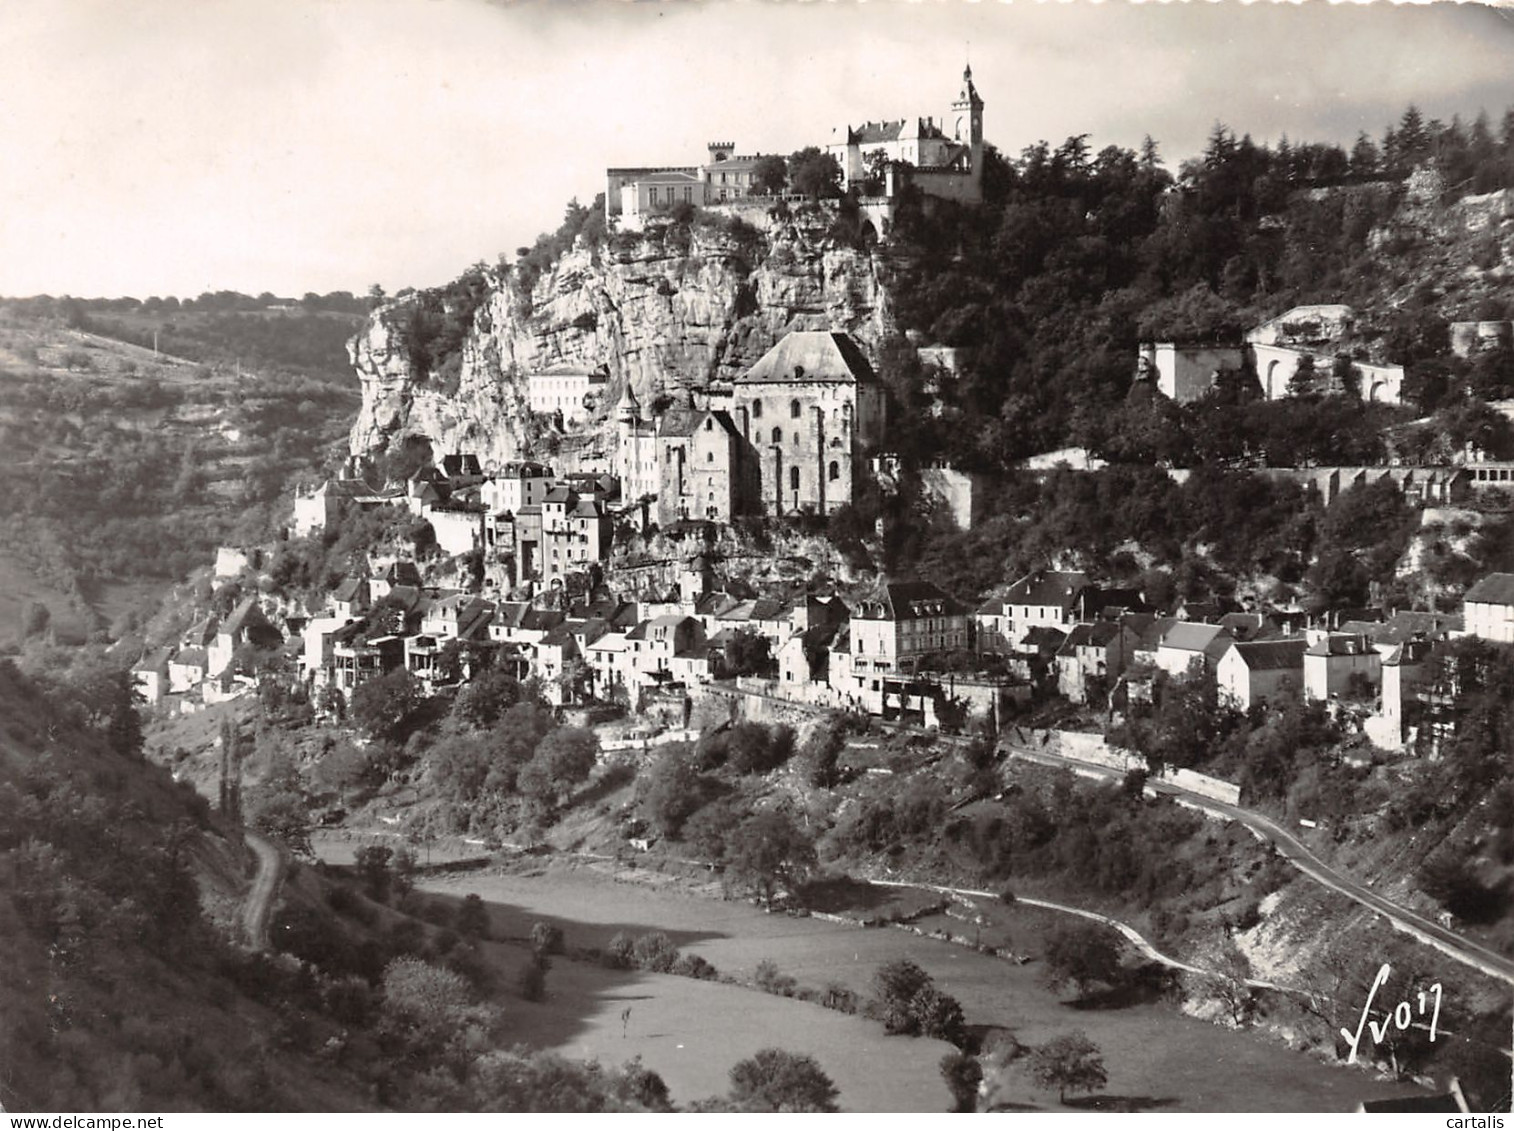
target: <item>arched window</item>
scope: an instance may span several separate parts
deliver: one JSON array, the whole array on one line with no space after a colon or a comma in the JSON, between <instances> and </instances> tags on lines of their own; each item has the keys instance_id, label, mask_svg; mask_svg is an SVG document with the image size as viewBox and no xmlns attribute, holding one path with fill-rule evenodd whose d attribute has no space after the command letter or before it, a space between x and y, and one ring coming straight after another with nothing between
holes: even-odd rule
<instances>
[{"instance_id":1,"label":"arched window","mask_svg":"<svg viewBox=\"0 0 1514 1131\"><path fill-rule=\"evenodd\" d=\"M828 475L829 481L835 481L839 479L839 463L836 461L831 461L829 465Z\"/></svg>"},{"instance_id":2,"label":"arched window","mask_svg":"<svg viewBox=\"0 0 1514 1131\"><path fill-rule=\"evenodd\" d=\"M790 489L797 491L800 486L800 471L798 467L791 467L790 472Z\"/></svg>"},{"instance_id":3,"label":"arched window","mask_svg":"<svg viewBox=\"0 0 1514 1131\"><path fill-rule=\"evenodd\" d=\"M751 407L751 415L753 419L761 419L762 415L762 404L760 400L753 400Z\"/></svg>"},{"instance_id":4,"label":"arched window","mask_svg":"<svg viewBox=\"0 0 1514 1131\"><path fill-rule=\"evenodd\" d=\"M801 402L797 399L791 400L791 417L797 419L801 417L802 413L802 409Z\"/></svg>"},{"instance_id":5,"label":"arched window","mask_svg":"<svg viewBox=\"0 0 1514 1131\"><path fill-rule=\"evenodd\" d=\"M708 432L713 430L713 417L706 418L705 430Z\"/></svg>"},{"instance_id":6,"label":"arched window","mask_svg":"<svg viewBox=\"0 0 1514 1131\"><path fill-rule=\"evenodd\" d=\"M715 454L713 451L707 453L707 463L715 463Z\"/></svg>"},{"instance_id":7,"label":"arched window","mask_svg":"<svg viewBox=\"0 0 1514 1131\"><path fill-rule=\"evenodd\" d=\"M771 437L772 443L781 443L782 439L782 433L781 428L775 426L772 430Z\"/></svg>"},{"instance_id":8,"label":"arched window","mask_svg":"<svg viewBox=\"0 0 1514 1131\"><path fill-rule=\"evenodd\" d=\"M792 441L795 446L799 445L801 441L800 439L800 435L797 431L792 434Z\"/></svg>"}]
</instances>

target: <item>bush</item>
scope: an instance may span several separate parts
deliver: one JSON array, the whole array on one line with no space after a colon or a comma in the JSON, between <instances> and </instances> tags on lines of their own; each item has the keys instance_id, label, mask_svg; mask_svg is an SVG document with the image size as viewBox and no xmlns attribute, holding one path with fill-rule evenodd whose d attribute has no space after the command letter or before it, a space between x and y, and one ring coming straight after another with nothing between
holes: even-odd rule
<instances>
[{"instance_id":1,"label":"bush","mask_svg":"<svg viewBox=\"0 0 1514 1131\"><path fill-rule=\"evenodd\" d=\"M691 954L681 954L669 972L675 975L703 980L715 980L718 976L718 971L713 965L700 956Z\"/></svg>"},{"instance_id":2,"label":"bush","mask_svg":"<svg viewBox=\"0 0 1514 1131\"><path fill-rule=\"evenodd\" d=\"M679 952L664 932L653 932L636 939L632 949L632 953L635 964L642 969L660 973L670 972L679 957Z\"/></svg>"},{"instance_id":3,"label":"bush","mask_svg":"<svg viewBox=\"0 0 1514 1131\"><path fill-rule=\"evenodd\" d=\"M517 991L524 1000L538 1002L546 997L546 976L547 968L539 958L534 956L532 960L528 961L520 970L517 976Z\"/></svg>"},{"instance_id":4,"label":"bush","mask_svg":"<svg viewBox=\"0 0 1514 1131\"><path fill-rule=\"evenodd\" d=\"M480 896L475 893L468 893L457 907L455 926L458 933L467 939L488 939L490 934L490 924L487 910Z\"/></svg>"},{"instance_id":5,"label":"bush","mask_svg":"<svg viewBox=\"0 0 1514 1131\"><path fill-rule=\"evenodd\" d=\"M635 963L635 942L630 935L622 931L613 936L602 954L602 961L605 966L614 969L630 969Z\"/></svg>"},{"instance_id":6,"label":"bush","mask_svg":"<svg viewBox=\"0 0 1514 1131\"><path fill-rule=\"evenodd\" d=\"M790 997L794 996L797 983L793 977L782 973L774 961L765 958L758 965L754 973L754 981L757 987L767 993L779 996Z\"/></svg>"},{"instance_id":7,"label":"bush","mask_svg":"<svg viewBox=\"0 0 1514 1131\"><path fill-rule=\"evenodd\" d=\"M560 927L544 922L536 922L531 929L531 940L533 949L540 954L562 954L564 950L564 934Z\"/></svg>"}]
</instances>

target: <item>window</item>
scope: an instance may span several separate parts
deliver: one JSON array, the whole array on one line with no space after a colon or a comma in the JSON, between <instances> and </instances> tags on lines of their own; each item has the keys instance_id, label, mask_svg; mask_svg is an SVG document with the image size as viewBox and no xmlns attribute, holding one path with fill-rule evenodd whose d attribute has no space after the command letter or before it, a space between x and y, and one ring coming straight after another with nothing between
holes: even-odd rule
<instances>
[{"instance_id":1,"label":"window","mask_svg":"<svg viewBox=\"0 0 1514 1131\"><path fill-rule=\"evenodd\" d=\"M782 437L781 428L775 426L772 430L771 439L773 443L781 443Z\"/></svg>"},{"instance_id":2,"label":"window","mask_svg":"<svg viewBox=\"0 0 1514 1131\"><path fill-rule=\"evenodd\" d=\"M839 463L836 461L830 461L828 472L828 477L830 481L837 481L839 478Z\"/></svg>"},{"instance_id":3,"label":"window","mask_svg":"<svg viewBox=\"0 0 1514 1131\"><path fill-rule=\"evenodd\" d=\"M790 467L790 489L797 491L800 486L800 471L798 467Z\"/></svg>"},{"instance_id":4,"label":"window","mask_svg":"<svg viewBox=\"0 0 1514 1131\"><path fill-rule=\"evenodd\" d=\"M657 189L654 185L648 188L648 201L649 205L656 206L658 197L657 194Z\"/></svg>"},{"instance_id":5,"label":"window","mask_svg":"<svg viewBox=\"0 0 1514 1131\"><path fill-rule=\"evenodd\" d=\"M684 192L684 198L685 202L692 203L693 199L693 191L692 187L685 187Z\"/></svg>"},{"instance_id":6,"label":"window","mask_svg":"<svg viewBox=\"0 0 1514 1131\"><path fill-rule=\"evenodd\" d=\"M706 419L705 430L708 432L713 430L713 418L711 417Z\"/></svg>"},{"instance_id":7,"label":"window","mask_svg":"<svg viewBox=\"0 0 1514 1131\"><path fill-rule=\"evenodd\" d=\"M801 402L797 399L791 400L791 417L797 419L801 417L802 411Z\"/></svg>"},{"instance_id":8,"label":"window","mask_svg":"<svg viewBox=\"0 0 1514 1131\"><path fill-rule=\"evenodd\" d=\"M759 400L753 400L751 407L751 415L753 419L761 419L762 415L762 402Z\"/></svg>"},{"instance_id":9,"label":"window","mask_svg":"<svg viewBox=\"0 0 1514 1131\"><path fill-rule=\"evenodd\" d=\"M715 454L712 450L712 452L707 453L707 463L715 463Z\"/></svg>"}]
</instances>

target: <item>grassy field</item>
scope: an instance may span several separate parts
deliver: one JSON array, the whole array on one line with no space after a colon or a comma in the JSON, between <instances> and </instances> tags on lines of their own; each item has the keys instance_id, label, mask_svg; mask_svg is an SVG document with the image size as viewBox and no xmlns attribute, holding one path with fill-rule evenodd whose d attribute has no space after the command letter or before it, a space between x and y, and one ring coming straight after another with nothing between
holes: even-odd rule
<instances>
[{"instance_id":1,"label":"grassy field","mask_svg":"<svg viewBox=\"0 0 1514 1131\"><path fill-rule=\"evenodd\" d=\"M745 903L715 901L678 891L617 882L585 869L556 865L532 875L479 874L438 879L428 889L455 895L476 892L490 903L497 932L523 936L536 920L549 919L563 926L570 946L603 946L615 932L666 931L681 949L701 955L724 973L747 977L766 958L807 987L836 981L864 993L878 965L906 956L928 970L942 989L960 998L969 1023L1000 1028L1030 1046L1080 1028L1102 1049L1109 1077L1101 1104L1128 1110L1223 1111L1349 1111L1362 1099L1414 1093L1414 1089L1292 1051L1257 1036L1218 1028L1156 1004L1081 1010L1041 987L1037 962L1020 966L894 929L866 930L809 919L767 914ZM539 1038L544 1047L616 1061L639 1052L684 1101L724 1090L723 1076L735 1059L767 1044L814 1052L842 1088L844 1106L859 1110L945 1110L946 1094L935 1071L944 1046L902 1038L884 1038L878 1025L756 992L673 978L635 975L635 989L625 988L624 976L561 963L548 979L555 996L545 1008L569 1006L572 1033L560 1035L543 1019ZM1071 1096L1065 1109L1013 1065L993 1084L992 1102L1017 1111L1087 1109L1088 1099ZM1015 913L1005 924L1017 952L1038 953L1042 915ZM632 1004L632 1033L619 1037L619 1013Z\"/></svg>"}]
</instances>

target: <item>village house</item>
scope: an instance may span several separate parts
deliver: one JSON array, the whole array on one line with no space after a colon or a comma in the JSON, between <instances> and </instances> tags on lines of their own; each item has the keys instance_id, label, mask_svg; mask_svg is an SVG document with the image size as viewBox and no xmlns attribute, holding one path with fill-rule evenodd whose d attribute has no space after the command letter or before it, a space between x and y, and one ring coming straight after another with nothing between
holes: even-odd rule
<instances>
[{"instance_id":1,"label":"village house","mask_svg":"<svg viewBox=\"0 0 1514 1131\"><path fill-rule=\"evenodd\" d=\"M888 694L900 695L902 685L913 682L912 678L926 660L942 652L965 650L968 642L968 617L959 604L930 582L895 582L886 584L878 599L865 601L852 610L844 640L839 633L833 646L828 672L831 685L837 692L863 703L871 713L882 714Z\"/></svg>"},{"instance_id":2,"label":"village house","mask_svg":"<svg viewBox=\"0 0 1514 1131\"><path fill-rule=\"evenodd\" d=\"M644 641L645 649L635 649L638 655L636 666L639 671L656 676L666 673L669 681L672 677L674 657L694 647L704 639L700 622L692 616L670 615L656 618L645 625Z\"/></svg>"},{"instance_id":3,"label":"village house","mask_svg":"<svg viewBox=\"0 0 1514 1131\"><path fill-rule=\"evenodd\" d=\"M480 487L480 499L488 511L495 514L507 512L513 516L523 507L541 504L553 482L551 467L532 461L512 461L502 465L484 479Z\"/></svg>"},{"instance_id":4,"label":"village house","mask_svg":"<svg viewBox=\"0 0 1514 1131\"><path fill-rule=\"evenodd\" d=\"M1407 746L1414 720L1418 689L1425 679L1433 645L1429 640L1410 640L1395 646L1383 659L1381 667L1381 689L1378 712L1365 720L1364 731L1373 744L1384 750L1401 751Z\"/></svg>"},{"instance_id":5,"label":"village house","mask_svg":"<svg viewBox=\"0 0 1514 1131\"><path fill-rule=\"evenodd\" d=\"M1479 581L1468 590L1464 599L1463 613L1466 634L1497 643L1514 643L1514 573L1493 573Z\"/></svg>"},{"instance_id":6,"label":"village house","mask_svg":"<svg viewBox=\"0 0 1514 1131\"><path fill-rule=\"evenodd\" d=\"M1306 639L1299 638L1246 641L1236 641L1229 646L1215 666L1215 678L1221 700L1243 712L1268 702L1274 702L1291 690L1295 693L1302 692L1304 673L1304 653L1309 644Z\"/></svg>"},{"instance_id":7,"label":"village house","mask_svg":"<svg viewBox=\"0 0 1514 1131\"><path fill-rule=\"evenodd\" d=\"M363 683L401 667L405 661L404 641L397 636L387 635L369 639L364 636L365 627L360 621L336 630L332 646L332 682L343 692L350 692Z\"/></svg>"},{"instance_id":8,"label":"village house","mask_svg":"<svg viewBox=\"0 0 1514 1131\"><path fill-rule=\"evenodd\" d=\"M428 503L422 509L422 515L431 526L437 547L448 556L464 555L484 547L486 540L485 526L486 512L482 505L451 499L445 502Z\"/></svg>"},{"instance_id":9,"label":"village house","mask_svg":"<svg viewBox=\"0 0 1514 1131\"><path fill-rule=\"evenodd\" d=\"M317 687L323 686L329 681L334 670L334 647L337 633L352 622L349 618L338 616L312 617L305 626L303 635L304 649L301 659L301 673L305 680Z\"/></svg>"},{"instance_id":10,"label":"village house","mask_svg":"<svg viewBox=\"0 0 1514 1131\"><path fill-rule=\"evenodd\" d=\"M1080 598L1089 585L1088 577L1080 571L1066 572L1039 570L1016 581L1005 595L985 602L974 615L977 631L977 650L980 654L1008 656L1016 652L1028 630L1038 627L1052 627L1062 631L1080 619Z\"/></svg>"},{"instance_id":11,"label":"village house","mask_svg":"<svg viewBox=\"0 0 1514 1131\"><path fill-rule=\"evenodd\" d=\"M575 426L593 415L608 383L608 371L602 366L590 371L565 367L527 374L526 385L528 405L533 413L553 418L565 427Z\"/></svg>"},{"instance_id":12,"label":"village house","mask_svg":"<svg viewBox=\"0 0 1514 1131\"><path fill-rule=\"evenodd\" d=\"M259 606L255 595L243 599L218 627L214 641L208 648L206 674L211 677L219 676L231 666L237 650L245 645L266 650L279 648L283 641L282 634L269 622Z\"/></svg>"},{"instance_id":13,"label":"village house","mask_svg":"<svg viewBox=\"0 0 1514 1131\"><path fill-rule=\"evenodd\" d=\"M183 694L194 690L206 677L208 663L206 649L197 647L179 649L168 662L168 690L170 694Z\"/></svg>"},{"instance_id":14,"label":"village house","mask_svg":"<svg viewBox=\"0 0 1514 1131\"><path fill-rule=\"evenodd\" d=\"M1134 631L1115 621L1102 620L1092 623L1077 624L1071 628L1056 654L1059 693L1070 701L1081 704L1104 698L1133 659L1134 650L1139 638Z\"/></svg>"},{"instance_id":15,"label":"village house","mask_svg":"<svg viewBox=\"0 0 1514 1131\"><path fill-rule=\"evenodd\" d=\"M321 532L335 521L344 507L366 507L389 504L393 500L383 492L377 492L362 479L329 479L309 493L296 492L290 533L295 537L309 537Z\"/></svg>"},{"instance_id":16,"label":"village house","mask_svg":"<svg viewBox=\"0 0 1514 1131\"><path fill-rule=\"evenodd\" d=\"M131 670L134 687L149 706L156 706L170 691L169 663L174 651L170 648L160 648L146 653Z\"/></svg>"},{"instance_id":17,"label":"village house","mask_svg":"<svg viewBox=\"0 0 1514 1131\"><path fill-rule=\"evenodd\" d=\"M381 569L377 575L368 579L369 596L372 602L378 602L384 599L397 587L407 587L417 589L422 585L422 579L418 568L413 561L403 560L396 560Z\"/></svg>"},{"instance_id":18,"label":"village house","mask_svg":"<svg viewBox=\"0 0 1514 1131\"><path fill-rule=\"evenodd\" d=\"M472 636L476 631L487 635L485 628L493 616L495 609L491 603L467 593L456 593L431 602L422 619L420 627L422 633L435 636L443 640L457 639Z\"/></svg>"},{"instance_id":19,"label":"village house","mask_svg":"<svg viewBox=\"0 0 1514 1131\"><path fill-rule=\"evenodd\" d=\"M1323 701L1339 697L1357 689L1377 688L1381 681L1382 656L1363 635L1326 632L1314 632L1304 655L1304 694L1309 701Z\"/></svg>"},{"instance_id":20,"label":"village house","mask_svg":"<svg viewBox=\"0 0 1514 1131\"><path fill-rule=\"evenodd\" d=\"M604 560L609 555L613 534L612 520L604 504L581 496L566 485L558 484L550 489L539 506L524 506L516 517L516 567L519 582L536 578L551 586L561 586L568 574L587 571L591 564Z\"/></svg>"},{"instance_id":21,"label":"village house","mask_svg":"<svg viewBox=\"0 0 1514 1131\"><path fill-rule=\"evenodd\" d=\"M371 604L371 587L368 578L349 576L342 581L331 596L331 606L333 615L344 620L358 619L367 611Z\"/></svg>"},{"instance_id":22,"label":"village house","mask_svg":"<svg viewBox=\"0 0 1514 1131\"><path fill-rule=\"evenodd\" d=\"M1177 620L1162 634L1154 658L1155 667L1174 679L1207 678L1225 652L1233 643L1233 639L1220 625Z\"/></svg>"}]
</instances>

